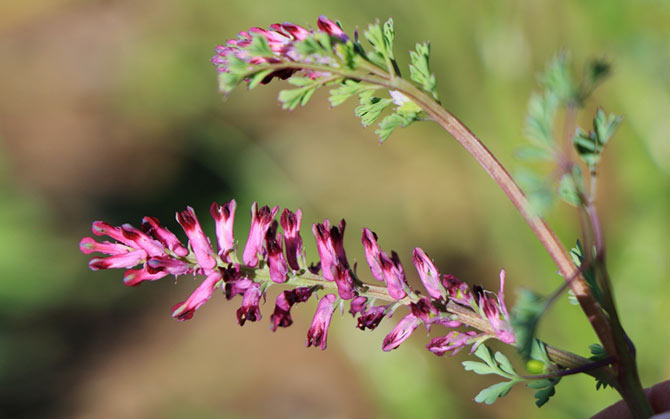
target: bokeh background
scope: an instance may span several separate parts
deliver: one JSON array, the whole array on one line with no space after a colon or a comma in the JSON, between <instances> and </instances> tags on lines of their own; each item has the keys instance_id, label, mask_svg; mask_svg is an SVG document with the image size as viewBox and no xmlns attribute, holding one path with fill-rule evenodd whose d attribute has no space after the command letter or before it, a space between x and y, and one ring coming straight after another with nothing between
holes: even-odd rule
<instances>
[{"instance_id":1,"label":"bokeh background","mask_svg":"<svg viewBox=\"0 0 670 419\"><path fill-rule=\"evenodd\" d=\"M238 236L243 241L252 201L305 210L305 226L325 218L347 218L349 256L364 261L358 233L364 225L379 233L382 247L397 250L412 276L410 249L420 245L435 259L441 271L496 289L499 269L508 270L508 304L515 300L514 288L525 286L547 295L562 282L543 249L505 197L460 146L433 124L425 123L395 133L383 146L353 116L353 103L330 110L325 91L315 95L308 107L285 113L276 100L281 82L248 92L241 88L224 101L216 91L216 73L208 61L214 46L246 28L284 21L313 26L319 13L340 20L347 31L393 15L396 23L396 53L406 66L405 52L424 39L433 42L433 67L444 104L464 121L512 171L524 166L514 153L524 142L522 130L527 100L546 61L563 48L571 51L576 70L590 57L605 57L614 63L613 77L598 90L579 121L586 127L597 103L626 118L605 156L599 196L609 253L609 265L624 323L637 346L643 383L648 386L670 376L670 248L669 244L670 104L670 3L666 1L400 1L370 2L162 0L2 0L0 10L0 417L164 418L375 417L585 417L618 399L614 391L595 391L591 377L567 377L548 406L537 410L530 390L518 387L492 407L472 403L473 395L496 380L464 372L459 363L467 357L437 358L423 348L428 339L422 329L396 351L383 353L379 346L392 321L373 332L359 332L348 315L334 317L327 352L303 347L315 303L297 308L293 327L273 333L267 328L273 300L263 307L264 320L241 328L234 322L237 304L217 295L187 323L170 319L170 308L196 288L196 281L161 281L130 290L121 283L122 272L90 272L77 244L95 219L138 225L143 215L156 215L175 231L174 212L191 204L212 233L207 213L210 202L238 199ZM584 355L595 337L580 311L562 299L542 322L540 336L549 342ZM574 210L557 204L547 216L564 242L570 246L579 234ZM304 229L312 256L315 252L308 228Z\"/></svg>"}]
</instances>

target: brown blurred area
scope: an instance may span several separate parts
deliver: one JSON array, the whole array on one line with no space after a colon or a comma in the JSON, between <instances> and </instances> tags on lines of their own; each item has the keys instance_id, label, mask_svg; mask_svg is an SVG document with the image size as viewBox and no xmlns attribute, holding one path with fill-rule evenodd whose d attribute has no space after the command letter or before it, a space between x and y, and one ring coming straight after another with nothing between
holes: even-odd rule
<instances>
[{"instance_id":1,"label":"brown blurred area","mask_svg":"<svg viewBox=\"0 0 670 419\"><path fill-rule=\"evenodd\" d=\"M503 195L456 143L430 123L395 133L383 146L352 117L353 104L330 110L324 92L317 93L308 107L285 113L275 101L280 82L247 93L241 88L224 101L217 92L215 71L208 61L214 46L244 29L286 20L309 26L322 13L341 20L346 31L391 14L396 20L397 55L405 54L417 41L432 39L434 68L445 104L474 130L504 162L515 168L528 94L535 88L535 74L559 48L571 48L577 62L603 54L615 62L615 77L594 99L629 121L607 153L601 189L612 271L626 323L638 347L645 386L669 375L669 330L660 325L652 336L637 324L670 315L660 296L669 296L668 202L667 75L662 72L670 57L661 51L670 12L662 2L646 1L644 9L631 2L511 2L506 7L488 2L446 4L426 1L418 5L392 0L380 7L349 1L333 4L320 2L160 1L5 0L0 6L0 239L0 417L162 418L181 417L270 418L471 417L557 417L590 415L617 399L614 393L592 391L592 378L575 377L558 388L556 399L537 411L529 390L518 388L494 407L475 405L471 398L494 381L464 372L459 363L467 357L438 358L425 351L426 333L420 330L398 350L386 354L379 347L392 322L371 333L354 330L348 313L334 318L327 352L303 347L315 304L296 308L293 327L272 333L267 325L275 294L269 294L262 321L240 328L234 320L239 301L227 301L218 293L186 323L171 320L169 308L196 288L190 278L127 289L121 283L122 272L90 272L77 245L95 219L138 225L143 215L155 215L175 232L174 212L190 205L198 212L208 232L214 231L206 213L210 203L238 199L237 239L243 243L251 202L305 210L303 234L314 257L308 226L320 220L347 218L347 248L367 275L358 233L364 225L378 232L383 248L397 250L414 282L411 249L421 245L445 272L496 289L499 269L507 268L510 289L525 285L547 295L561 283L550 261ZM542 338L583 354L595 338L580 313L564 301L543 322ZM573 243L579 229L571 209L560 207L550 217L567 246ZM581 121L586 127L593 105ZM515 292L507 291L510 306Z\"/></svg>"}]
</instances>

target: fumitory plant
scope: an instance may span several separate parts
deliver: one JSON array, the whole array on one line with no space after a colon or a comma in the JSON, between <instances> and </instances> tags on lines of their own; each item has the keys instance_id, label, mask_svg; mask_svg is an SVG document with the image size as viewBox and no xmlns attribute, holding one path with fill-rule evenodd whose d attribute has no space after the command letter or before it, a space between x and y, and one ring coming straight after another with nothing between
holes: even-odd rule
<instances>
[{"instance_id":1,"label":"fumitory plant","mask_svg":"<svg viewBox=\"0 0 670 419\"><path fill-rule=\"evenodd\" d=\"M83 253L99 252L108 256L90 259L90 269L125 268L124 283L130 287L169 276L199 275L203 280L192 295L172 307L172 317L180 321L188 320L220 288L227 299L242 297L236 320L242 325L262 319L260 306L272 286L282 287L269 318L272 330L292 325L291 308L316 297L319 303L306 339L307 345L326 349L329 325L335 311L347 308L359 329L374 329L393 314L401 318L382 342L383 352L398 348L421 324L437 335L425 347L438 356L455 354L466 348L475 358L462 363L467 371L500 376L500 382L479 392L474 401L492 404L518 384L534 389L537 407L550 400L563 376L582 373L595 377L597 388L610 387L618 391L635 418L647 418L653 414L639 381L635 358L635 347L621 326L606 265L604 238L595 202L600 158L622 118L599 109L594 116L592 128L576 128L577 113L595 88L609 74L609 65L600 59L588 63L580 81L570 73L568 54L559 54L549 64L540 79L542 90L531 96L525 128L530 143L519 152L527 159L553 162L554 170L549 177L523 176L530 194L525 194L503 166L464 124L441 106L436 79L429 69L430 43L419 44L410 53L409 78L405 78L395 58L393 21L370 24L359 39L358 30L349 35L335 22L321 16L314 30L288 23L270 25L269 29L254 27L217 47L212 62L218 71L219 89L225 95L243 83L250 89L277 79L286 80L292 87L279 93L279 100L286 110L306 105L317 88L329 88L331 106L337 106L350 99L359 101L355 113L365 127L377 123L376 133L382 143L396 130L418 121L436 122L464 147L507 195L557 266L564 284L548 297L522 289L515 305L509 310L505 295L505 270L500 270L498 290L487 290L439 270L426 251L418 247L408 256L383 249L379 235L365 227L360 235L369 271L351 263L342 243L347 223L325 220L311 225L319 260L306 260L301 211L252 204L251 224L243 249L234 235L236 200L212 204L209 211L215 222L215 235L210 237L204 232L192 207L175 214L188 239L187 244L152 216L143 218L140 229L128 224L114 226L100 220L93 223L92 234L113 240L100 242L86 236L79 245ZM592 345L589 359L538 340L535 331L542 316L564 291L582 309L601 342ZM582 236L569 251L541 216L554 192L580 213ZM493 339L514 347L530 372L521 374L501 351L492 353L486 343ZM406 280L407 260L410 256L424 289L413 289ZM564 115L570 136L568 146L554 133L557 116Z\"/></svg>"}]
</instances>

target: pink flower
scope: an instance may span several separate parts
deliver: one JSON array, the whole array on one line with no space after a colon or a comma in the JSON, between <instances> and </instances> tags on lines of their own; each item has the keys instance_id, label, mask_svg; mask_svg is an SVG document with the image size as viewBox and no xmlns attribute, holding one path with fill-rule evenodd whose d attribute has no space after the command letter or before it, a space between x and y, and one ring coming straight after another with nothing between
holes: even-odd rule
<instances>
[{"instance_id":1,"label":"pink flower","mask_svg":"<svg viewBox=\"0 0 670 419\"><path fill-rule=\"evenodd\" d=\"M186 320L192 318L195 311L196 310L210 299L217 287L221 285L222 279L220 272L214 271L207 276L206 278L198 287L185 302L177 303L172 310L172 317L180 321Z\"/></svg>"},{"instance_id":2,"label":"pink flower","mask_svg":"<svg viewBox=\"0 0 670 419\"><path fill-rule=\"evenodd\" d=\"M369 307L363 312L361 314L357 320L357 328L364 330L366 329L373 330L378 326L383 318L388 314L389 306L383 305L385 306L373 306Z\"/></svg>"},{"instance_id":3,"label":"pink flower","mask_svg":"<svg viewBox=\"0 0 670 419\"><path fill-rule=\"evenodd\" d=\"M194 211L192 207L187 207L187 211L177 212L176 218L188 237L197 261L200 266L206 271L213 270L217 263L209 240L205 235L199 223Z\"/></svg>"},{"instance_id":4,"label":"pink flower","mask_svg":"<svg viewBox=\"0 0 670 419\"><path fill-rule=\"evenodd\" d=\"M286 261L284 257L283 250L281 244L281 238L277 239L276 231L277 227L277 221L274 221L268 230L265 238L268 257L268 262L271 280L277 283L281 283L286 282L289 269Z\"/></svg>"},{"instance_id":5,"label":"pink flower","mask_svg":"<svg viewBox=\"0 0 670 419\"><path fill-rule=\"evenodd\" d=\"M424 323L428 324L432 323L434 319L438 316L439 312L431 303L429 299L424 297L415 302L410 304L411 313L418 318L420 318Z\"/></svg>"},{"instance_id":6,"label":"pink flower","mask_svg":"<svg viewBox=\"0 0 670 419\"><path fill-rule=\"evenodd\" d=\"M112 243L107 241L100 243L89 237L84 237L80 242L80 250L85 254L89 254L95 252L103 253L110 255L118 255L130 252L135 249L130 247L123 244L117 243Z\"/></svg>"},{"instance_id":7,"label":"pink flower","mask_svg":"<svg viewBox=\"0 0 670 419\"><path fill-rule=\"evenodd\" d=\"M310 328L308 329L306 346L320 346L321 350L326 350L328 329L335 307L335 302L337 298L334 294L326 294L320 300Z\"/></svg>"},{"instance_id":8,"label":"pink flower","mask_svg":"<svg viewBox=\"0 0 670 419\"><path fill-rule=\"evenodd\" d=\"M125 224L121 226L121 232L126 239L136 244L135 248L142 249L150 256L160 256L165 254L166 247L158 241L150 237L145 233L129 224Z\"/></svg>"},{"instance_id":9,"label":"pink flower","mask_svg":"<svg viewBox=\"0 0 670 419\"><path fill-rule=\"evenodd\" d=\"M500 274L500 290L498 295L490 295L486 292L482 292L479 296L479 305L483 313L488 319L490 324L494 330L498 339L505 343L511 344L515 343L515 338L514 333L509 321L509 314L503 299L504 293L505 272L503 269Z\"/></svg>"},{"instance_id":10,"label":"pink flower","mask_svg":"<svg viewBox=\"0 0 670 419\"><path fill-rule=\"evenodd\" d=\"M132 250L134 251L114 255L104 258L94 258L89 261L89 268L93 270L124 268L129 268L144 262L147 257L145 250Z\"/></svg>"},{"instance_id":11,"label":"pink flower","mask_svg":"<svg viewBox=\"0 0 670 419\"><path fill-rule=\"evenodd\" d=\"M475 302L471 291L468 285L451 274L445 274L443 277L442 282L447 290L450 299L464 306L472 307Z\"/></svg>"},{"instance_id":12,"label":"pink flower","mask_svg":"<svg viewBox=\"0 0 670 419\"><path fill-rule=\"evenodd\" d=\"M233 226L236 207L236 202L234 199L220 207L216 202L213 202L210 208L210 212L215 221L215 225L218 248L218 255L225 261L230 262L228 255L234 248L234 243Z\"/></svg>"},{"instance_id":13,"label":"pink flower","mask_svg":"<svg viewBox=\"0 0 670 419\"><path fill-rule=\"evenodd\" d=\"M260 288L260 284L254 282L250 284L248 288L244 292L242 306L237 311L237 320L241 327L247 320L253 322L260 320L262 318L259 307L259 304L262 293Z\"/></svg>"},{"instance_id":14,"label":"pink flower","mask_svg":"<svg viewBox=\"0 0 670 419\"><path fill-rule=\"evenodd\" d=\"M478 335L476 332L472 331L465 332L451 331L446 336L433 338L430 343L425 346L431 352L439 356L443 355L447 352L451 352L452 357L453 356L474 340Z\"/></svg>"},{"instance_id":15,"label":"pink flower","mask_svg":"<svg viewBox=\"0 0 670 419\"><path fill-rule=\"evenodd\" d=\"M379 281L383 281L384 277L381 266L380 255L381 252L377 242L378 237L375 233L364 227L362 234L362 241L364 248L367 262L371 270L373 277Z\"/></svg>"},{"instance_id":16,"label":"pink flower","mask_svg":"<svg viewBox=\"0 0 670 419\"><path fill-rule=\"evenodd\" d=\"M387 352L396 348L410 336L414 330L418 327L421 322L419 318L410 313L402 319L388 335L384 339L382 349Z\"/></svg>"},{"instance_id":17,"label":"pink flower","mask_svg":"<svg viewBox=\"0 0 670 419\"><path fill-rule=\"evenodd\" d=\"M135 287L145 281L154 281L162 278L168 274L167 272L149 272L149 270L145 268L140 269L129 269L124 273L123 277L123 281L124 285L131 287Z\"/></svg>"},{"instance_id":18,"label":"pink flower","mask_svg":"<svg viewBox=\"0 0 670 419\"><path fill-rule=\"evenodd\" d=\"M302 269L300 265L303 258L302 239L300 235L300 231L302 216L302 212L300 208L294 213L285 208L282 213L280 219L281 225L284 231L284 245L286 252L286 256L288 264L295 271Z\"/></svg>"},{"instance_id":19,"label":"pink flower","mask_svg":"<svg viewBox=\"0 0 670 419\"><path fill-rule=\"evenodd\" d=\"M397 300L404 298L407 294L405 290L409 288L405 278L405 273L398 256L396 252L392 251L390 259L383 251L380 255L381 268L384 274L384 278L386 282L389 295L393 298Z\"/></svg>"},{"instance_id":20,"label":"pink flower","mask_svg":"<svg viewBox=\"0 0 670 419\"><path fill-rule=\"evenodd\" d=\"M422 249L416 247L413 252L413 262L420 276L422 282L431 297L435 299L442 300L446 299L446 291L441 282L440 274L434 264Z\"/></svg>"},{"instance_id":21,"label":"pink flower","mask_svg":"<svg viewBox=\"0 0 670 419\"><path fill-rule=\"evenodd\" d=\"M334 278L338 289L338 293L340 297L344 300L352 299L355 295L354 287L354 282L349 269L339 264L334 266L333 270Z\"/></svg>"},{"instance_id":22,"label":"pink flower","mask_svg":"<svg viewBox=\"0 0 670 419\"><path fill-rule=\"evenodd\" d=\"M126 286L137 286L141 283L145 281L154 281L164 277L169 274L163 271L159 272L151 272L146 268L144 268L135 270L131 269L127 270L124 274L123 281Z\"/></svg>"},{"instance_id":23,"label":"pink flower","mask_svg":"<svg viewBox=\"0 0 670 419\"><path fill-rule=\"evenodd\" d=\"M245 264L251 267L257 266L259 253L264 256L265 251L263 245L266 233L270 226L274 217L278 211L278 205L271 210L268 206L264 206L259 210L256 202L253 202L251 209L252 218L249 235L243 254L243 260Z\"/></svg>"},{"instance_id":24,"label":"pink flower","mask_svg":"<svg viewBox=\"0 0 670 419\"><path fill-rule=\"evenodd\" d=\"M153 257L147 260L147 270L152 273L164 272L164 273L177 276L194 272L190 264L182 260L164 256L162 257Z\"/></svg>"},{"instance_id":25,"label":"pink flower","mask_svg":"<svg viewBox=\"0 0 670 419\"><path fill-rule=\"evenodd\" d=\"M348 37L342 30L337 23L330 20L325 16L321 15L318 19L317 24L319 28L323 31L327 33L331 36L338 38L340 41L344 42L348 41Z\"/></svg>"},{"instance_id":26,"label":"pink flower","mask_svg":"<svg viewBox=\"0 0 670 419\"><path fill-rule=\"evenodd\" d=\"M349 268L349 266L343 244L343 236L346 225L345 219L340 221L339 228L331 225L327 218L323 224L314 224L312 228L317 244L317 249L321 262L321 269L325 278L330 281L335 280L333 269L335 265L340 265L344 268Z\"/></svg>"},{"instance_id":27,"label":"pink flower","mask_svg":"<svg viewBox=\"0 0 670 419\"><path fill-rule=\"evenodd\" d=\"M182 244L175 234L174 234L166 228L162 227L158 219L154 217L144 217L142 221L142 226L144 231L161 242L165 246L180 257L188 256L189 252Z\"/></svg>"},{"instance_id":28,"label":"pink flower","mask_svg":"<svg viewBox=\"0 0 670 419\"><path fill-rule=\"evenodd\" d=\"M294 304L307 301L311 296L314 290L312 287L301 287L291 290L286 290L279 294L276 300L274 313L271 316L271 330L276 331L277 327L289 327L293 322L290 313L291 308Z\"/></svg>"}]
</instances>

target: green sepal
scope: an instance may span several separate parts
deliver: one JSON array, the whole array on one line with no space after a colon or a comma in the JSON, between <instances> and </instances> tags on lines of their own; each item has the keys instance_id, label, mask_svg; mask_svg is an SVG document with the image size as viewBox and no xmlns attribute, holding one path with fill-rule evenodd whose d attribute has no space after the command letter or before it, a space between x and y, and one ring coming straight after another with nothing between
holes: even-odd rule
<instances>
[{"instance_id":1,"label":"green sepal","mask_svg":"<svg viewBox=\"0 0 670 419\"><path fill-rule=\"evenodd\" d=\"M416 46L415 51L410 51L410 55L411 63L409 67L410 71L410 78L415 82L421 86L423 90L431 94L436 101L438 98L436 87L436 79L434 75L430 73L429 65L430 51L430 42L418 43Z\"/></svg>"}]
</instances>

